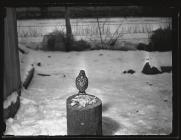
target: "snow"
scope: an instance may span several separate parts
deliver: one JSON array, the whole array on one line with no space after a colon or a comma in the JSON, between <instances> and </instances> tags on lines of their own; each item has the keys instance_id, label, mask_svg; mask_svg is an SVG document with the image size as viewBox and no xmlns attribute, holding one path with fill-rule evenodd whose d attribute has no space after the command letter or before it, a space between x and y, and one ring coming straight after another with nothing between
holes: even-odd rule
<instances>
[{"instance_id":1,"label":"snow","mask_svg":"<svg viewBox=\"0 0 181 140\"><path fill-rule=\"evenodd\" d=\"M152 65L163 66L172 66L172 52L156 52L134 51L119 51L99 50L79 52L51 52L29 50L29 54L23 54L21 65L21 76L25 75L27 67L33 63L35 68L35 74L27 90L23 89L20 99L21 103L19 111L13 119L11 118L6 121L7 128L5 134L6 135L67 135L66 104L66 99L70 96L78 93L75 84L75 79L81 69L84 69L89 80L89 86L85 93L93 95L102 100L102 117L103 135L166 135L172 133L172 73L165 73L154 75L145 75L141 72L148 56L151 61ZM123 70L131 69L135 70L135 74L123 74ZM48 74L51 76L41 76L36 74L39 73ZM35 65L39 62L41 62L41 66Z\"/></svg>"},{"instance_id":2,"label":"snow","mask_svg":"<svg viewBox=\"0 0 181 140\"><path fill-rule=\"evenodd\" d=\"M25 82L30 72L33 68L33 66L34 65L30 64L26 67L25 73L23 77L23 82Z\"/></svg>"},{"instance_id":3,"label":"snow","mask_svg":"<svg viewBox=\"0 0 181 140\"><path fill-rule=\"evenodd\" d=\"M17 100L18 96L18 95L17 91L12 92L14 93L10 93L12 94L8 96L6 100L5 100L3 104L3 108L6 109L13 103L15 104Z\"/></svg>"},{"instance_id":4,"label":"snow","mask_svg":"<svg viewBox=\"0 0 181 140\"><path fill-rule=\"evenodd\" d=\"M70 106L71 104L71 106L78 105L78 107L86 107L88 105L95 104L97 100L98 99L94 96L91 96L86 94L84 95L78 95L73 98L72 98Z\"/></svg>"}]
</instances>

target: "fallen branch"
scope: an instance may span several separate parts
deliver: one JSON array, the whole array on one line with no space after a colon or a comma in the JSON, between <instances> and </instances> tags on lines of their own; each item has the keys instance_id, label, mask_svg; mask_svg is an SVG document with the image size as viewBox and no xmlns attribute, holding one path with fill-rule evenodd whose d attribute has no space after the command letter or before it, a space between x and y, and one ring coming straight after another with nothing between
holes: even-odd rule
<instances>
[{"instance_id":1,"label":"fallen branch","mask_svg":"<svg viewBox=\"0 0 181 140\"><path fill-rule=\"evenodd\" d=\"M18 48L20 52L24 54L28 54L28 52L27 52L21 48Z\"/></svg>"},{"instance_id":2,"label":"fallen branch","mask_svg":"<svg viewBox=\"0 0 181 140\"><path fill-rule=\"evenodd\" d=\"M39 73L36 75L45 76L52 76L48 74L43 74Z\"/></svg>"},{"instance_id":3,"label":"fallen branch","mask_svg":"<svg viewBox=\"0 0 181 140\"><path fill-rule=\"evenodd\" d=\"M27 89L33 77L34 73L34 67L32 67L29 71L25 80L24 81L23 86L26 90Z\"/></svg>"}]
</instances>

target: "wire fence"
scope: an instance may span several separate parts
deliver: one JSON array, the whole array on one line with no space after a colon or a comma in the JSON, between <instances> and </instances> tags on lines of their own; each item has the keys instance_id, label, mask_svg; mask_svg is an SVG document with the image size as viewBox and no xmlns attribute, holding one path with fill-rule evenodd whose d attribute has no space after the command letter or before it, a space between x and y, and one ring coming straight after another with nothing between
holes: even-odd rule
<instances>
[{"instance_id":1,"label":"wire fence","mask_svg":"<svg viewBox=\"0 0 181 140\"><path fill-rule=\"evenodd\" d=\"M171 26L172 23L170 18L110 18L105 19L99 19L99 27L96 19L72 19L71 22L72 32L75 38L80 39L90 40L94 38L95 39L100 39L100 31L103 38L114 36L119 36L117 40L140 40L142 39L143 41L147 40L154 30L161 28L163 29ZM17 22L18 36L20 41L23 38L27 38L30 40L37 37L41 39L44 35L48 35L47 34L56 30L63 31L61 32L66 32L65 23L64 19L61 19L57 20L29 20L24 21L22 20Z\"/></svg>"}]
</instances>

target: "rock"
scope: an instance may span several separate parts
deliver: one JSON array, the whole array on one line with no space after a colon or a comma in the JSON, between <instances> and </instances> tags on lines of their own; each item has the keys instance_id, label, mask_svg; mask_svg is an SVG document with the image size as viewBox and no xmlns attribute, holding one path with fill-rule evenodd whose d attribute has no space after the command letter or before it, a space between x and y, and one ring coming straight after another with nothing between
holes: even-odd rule
<instances>
[{"instance_id":1,"label":"rock","mask_svg":"<svg viewBox=\"0 0 181 140\"><path fill-rule=\"evenodd\" d=\"M145 83L148 84L150 86L154 85L153 84L148 82Z\"/></svg>"},{"instance_id":2,"label":"rock","mask_svg":"<svg viewBox=\"0 0 181 140\"><path fill-rule=\"evenodd\" d=\"M126 71L123 71L124 74L128 73L131 74L135 73L135 71L131 69L130 69Z\"/></svg>"},{"instance_id":3,"label":"rock","mask_svg":"<svg viewBox=\"0 0 181 140\"><path fill-rule=\"evenodd\" d=\"M123 71L124 74L128 73L126 72L128 71Z\"/></svg>"},{"instance_id":4,"label":"rock","mask_svg":"<svg viewBox=\"0 0 181 140\"><path fill-rule=\"evenodd\" d=\"M149 83L150 87L151 86L153 85Z\"/></svg>"},{"instance_id":5,"label":"rock","mask_svg":"<svg viewBox=\"0 0 181 140\"><path fill-rule=\"evenodd\" d=\"M42 66L41 65L40 61L39 63L37 63L38 66Z\"/></svg>"},{"instance_id":6,"label":"rock","mask_svg":"<svg viewBox=\"0 0 181 140\"><path fill-rule=\"evenodd\" d=\"M135 71L131 69L126 72L132 74L135 73Z\"/></svg>"},{"instance_id":7,"label":"rock","mask_svg":"<svg viewBox=\"0 0 181 140\"><path fill-rule=\"evenodd\" d=\"M153 66L152 68L149 63L148 61L144 66L142 72L142 73L147 74L159 74L162 72L158 70L159 69Z\"/></svg>"},{"instance_id":8,"label":"rock","mask_svg":"<svg viewBox=\"0 0 181 140\"><path fill-rule=\"evenodd\" d=\"M164 99L164 102L168 102L168 100L166 99Z\"/></svg>"}]
</instances>

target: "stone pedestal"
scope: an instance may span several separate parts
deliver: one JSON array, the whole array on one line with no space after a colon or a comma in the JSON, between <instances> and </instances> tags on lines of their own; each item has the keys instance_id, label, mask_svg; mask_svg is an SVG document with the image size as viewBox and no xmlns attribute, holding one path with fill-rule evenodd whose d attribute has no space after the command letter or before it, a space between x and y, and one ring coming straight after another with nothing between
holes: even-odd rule
<instances>
[{"instance_id":1,"label":"stone pedestal","mask_svg":"<svg viewBox=\"0 0 181 140\"><path fill-rule=\"evenodd\" d=\"M67 135L102 135L102 103L100 99L92 95L88 95L87 93L87 96L94 97L96 101L96 102L90 104L84 105L86 106L81 106L78 104L74 104L72 99L76 99L74 98L79 95L76 94L67 98L66 102L67 114Z\"/></svg>"}]
</instances>

